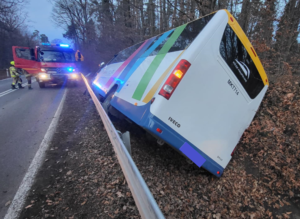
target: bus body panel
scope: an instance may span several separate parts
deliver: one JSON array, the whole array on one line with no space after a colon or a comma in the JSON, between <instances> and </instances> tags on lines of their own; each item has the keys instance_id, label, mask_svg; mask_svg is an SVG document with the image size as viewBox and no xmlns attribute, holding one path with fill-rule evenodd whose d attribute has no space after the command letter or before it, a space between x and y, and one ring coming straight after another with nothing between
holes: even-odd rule
<instances>
[{"instance_id":1,"label":"bus body panel","mask_svg":"<svg viewBox=\"0 0 300 219\"><path fill-rule=\"evenodd\" d=\"M132 104L138 103L136 104L139 106L147 104L143 101L145 97L164 72L166 71L172 62L177 58L182 51L175 51L177 52L168 53L164 58L161 63L158 67L146 88L140 100L135 99L134 100L133 95L136 89L144 74L152 63L155 56L151 56L146 58L145 60L129 78L128 80L122 88L116 95L116 96L125 100Z\"/></svg>"},{"instance_id":2,"label":"bus body panel","mask_svg":"<svg viewBox=\"0 0 300 219\"><path fill-rule=\"evenodd\" d=\"M107 96L106 95L115 84L114 82L111 86L107 87L105 85L111 77L116 70L123 64L121 63L115 63L108 66L105 66L97 75L94 81L94 83L97 87L101 89L105 95L103 97Z\"/></svg>"},{"instance_id":3,"label":"bus body panel","mask_svg":"<svg viewBox=\"0 0 300 219\"><path fill-rule=\"evenodd\" d=\"M117 77L115 72L122 66L124 62L111 64L102 69L93 83L100 88L99 94L105 96L116 84L118 88L110 104L134 122L166 142L179 151L186 142L207 161L202 166L215 175L220 176L230 160L232 153L244 131L250 124L268 88L267 78L264 82L266 84L255 98L250 97L239 80L230 68L220 53L220 43L229 18L225 9L217 12L187 48L173 52L168 52L160 63L156 66L156 70L144 85L144 89L138 98L135 94L145 75L155 59L155 55L146 57L127 79L123 81L118 78L124 70L120 71ZM191 65L169 100L158 94L160 90L178 62L183 59L187 60ZM162 129L162 133L157 133L156 128ZM154 103L150 102L151 98L155 98ZM104 85L113 80L109 86ZM256 61L260 64L258 57ZM111 78L113 74L116 78Z\"/></svg>"},{"instance_id":4,"label":"bus body panel","mask_svg":"<svg viewBox=\"0 0 300 219\"><path fill-rule=\"evenodd\" d=\"M132 98L132 96L134 93L136 89L138 84L141 80L143 76L143 75L147 70L151 64L155 57L156 56L150 56L145 59L134 72L128 79L122 87L120 91L116 94L116 96L121 98L134 105L135 103L139 103L136 105L140 106L145 104L140 101L136 100Z\"/></svg>"}]
</instances>

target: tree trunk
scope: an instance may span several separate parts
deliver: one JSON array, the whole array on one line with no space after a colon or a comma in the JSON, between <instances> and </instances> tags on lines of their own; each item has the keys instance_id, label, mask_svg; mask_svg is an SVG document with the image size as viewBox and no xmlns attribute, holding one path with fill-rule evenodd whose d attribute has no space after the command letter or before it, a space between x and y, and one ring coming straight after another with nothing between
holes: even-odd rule
<instances>
[{"instance_id":1,"label":"tree trunk","mask_svg":"<svg viewBox=\"0 0 300 219\"><path fill-rule=\"evenodd\" d=\"M141 31L143 37L145 34L145 24L144 17L144 13L143 4L144 6L143 0L141 0L140 3L139 8L140 6L141 21Z\"/></svg>"},{"instance_id":2,"label":"tree trunk","mask_svg":"<svg viewBox=\"0 0 300 219\"><path fill-rule=\"evenodd\" d=\"M280 53L282 58L282 61L286 62L288 58L289 52L291 51L292 47L292 46L296 47L298 43L297 40L299 33L298 29L300 20L300 4L299 0L290 0L286 5L284 11L284 12L280 20L276 34L276 42L275 47L276 51Z\"/></svg>"},{"instance_id":3,"label":"tree trunk","mask_svg":"<svg viewBox=\"0 0 300 219\"><path fill-rule=\"evenodd\" d=\"M249 19L251 11L251 5L250 0L244 0L242 5L242 9L238 19L238 21L241 27L247 35L249 20Z\"/></svg>"},{"instance_id":4,"label":"tree trunk","mask_svg":"<svg viewBox=\"0 0 300 219\"><path fill-rule=\"evenodd\" d=\"M174 5L173 12L172 23L172 27L178 26L177 25L177 0L175 0Z\"/></svg>"}]
</instances>

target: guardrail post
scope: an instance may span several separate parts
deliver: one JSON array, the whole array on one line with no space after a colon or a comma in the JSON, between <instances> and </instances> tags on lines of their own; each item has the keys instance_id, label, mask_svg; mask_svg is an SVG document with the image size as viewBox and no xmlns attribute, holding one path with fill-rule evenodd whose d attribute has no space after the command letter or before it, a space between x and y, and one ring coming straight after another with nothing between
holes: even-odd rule
<instances>
[{"instance_id":1,"label":"guardrail post","mask_svg":"<svg viewBox=\"0 0 300 219\"><path fill-rule=\"evenodd\" d=\"M130 155L131 155L131 149L130 138L130 134L127 130L125 133L121 133L121 132L117 130L117 131L121 138L126 148Z\"/></svg>"}]
</instances>

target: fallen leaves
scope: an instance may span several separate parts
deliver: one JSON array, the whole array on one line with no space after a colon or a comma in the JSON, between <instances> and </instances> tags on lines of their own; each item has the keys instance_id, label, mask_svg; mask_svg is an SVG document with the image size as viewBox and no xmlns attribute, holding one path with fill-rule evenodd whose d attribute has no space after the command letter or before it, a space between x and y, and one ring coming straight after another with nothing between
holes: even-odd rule
<instances>
[{"instance_id":1,"label":"fallen leaves","mask_svg":"<svg viewBox=\"0 0 300 219\"><path fill-rule=\"evenodd\" d=\"M32 205L28 205L24 208L26 209L30 208L34 205L30 204Z\"/></svg>"},{"instance_id":2,"label":"fallen leaves","mask_svg":"<svg viewBox=\"0 0 300 219\"><path fill-rule=\"evenodd\" d=\"M85 205L87 201L87 199L85 199L81 204L81 206Z\"/></svg>"},{"instance_id":3,"label":"fallen leaves","mask_svg":"<svg viewBox=\"0 0 300 219\"><path fill-rule=\"evenodd\" d=\"M116 193L119 198L122 197L124 197L124 195L120 192L118 192Z\"/></svg>"}]
</instances>

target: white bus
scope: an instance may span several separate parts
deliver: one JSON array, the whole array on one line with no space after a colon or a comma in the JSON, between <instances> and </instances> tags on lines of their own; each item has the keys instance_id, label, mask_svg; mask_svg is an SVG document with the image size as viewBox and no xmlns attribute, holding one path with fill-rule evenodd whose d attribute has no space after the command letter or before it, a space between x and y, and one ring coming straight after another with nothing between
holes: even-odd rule
<instances>
[{"instance_id":1,"label":"white bus","mask_svg":"<svg viewBox=\"0 0 300 219\"><path fill-rule=\"evenodd\" d=\"M267 76L254 49L234 17L226 10L221 10L171 30L125 49L109 62L98 74L93 83L93 89L103 100L103 106L106 110L115 109L162 141L167 143L193 161L197 166L202 167L218 177L220 177L231 158L233 152L243 133L249 126L269 86Z\"/></svg>"}]
</instances>

